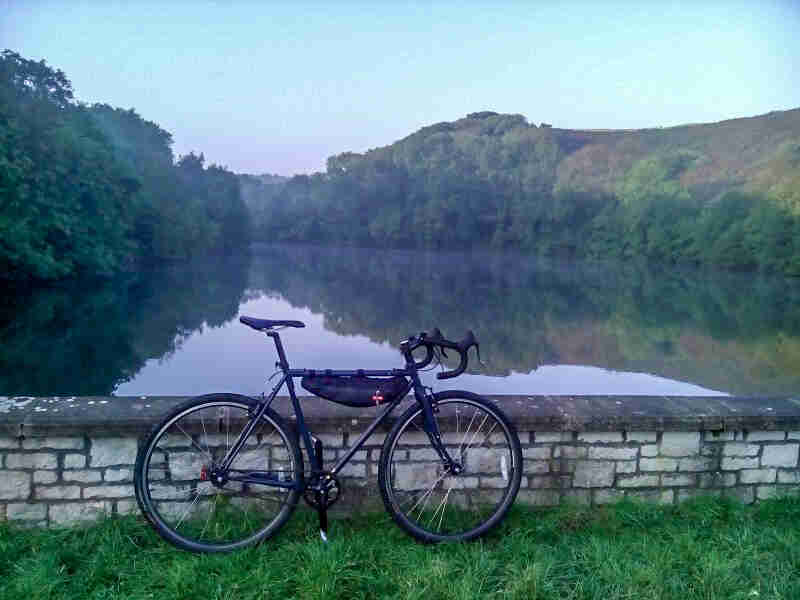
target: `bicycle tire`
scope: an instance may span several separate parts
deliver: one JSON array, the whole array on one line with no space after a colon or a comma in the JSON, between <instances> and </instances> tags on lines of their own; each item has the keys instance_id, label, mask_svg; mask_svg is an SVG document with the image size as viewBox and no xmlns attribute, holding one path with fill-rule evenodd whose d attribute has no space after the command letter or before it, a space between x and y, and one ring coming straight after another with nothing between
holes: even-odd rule
<instances>
[{"instance_id":1,"label":"bicycle tire","mask_svg":"<svg viewBox=\"0 0 800 600\"><path fill-rule=\"evenodd\" d=\"M382 448L378 472L379 487L386 510L403 530L418 540L427 543L472 540L485 534L500 523L514 502L520 486L523 465L521 447L515 428L502 411L490 401L474 393L454 390L437 393L432 396L432 404L442 435L442 439L452 458L462 464L465 470L458 475L447 474L422 427L422 408L416 404L408 409L395 423ZM444 525L444 514L448 514L448 524ZM464 420L460 420L459 410L463 410ZM426 511L429 502L434 512ZM452 495L453 507L449 506Z\"/></svg>"},{"instance_id":2,"label":"bicycle tire","mask_svg":"<svg viewBox=\"0 0 800 600\"><path fill-rule=\"evenodd\" d=\"M222 486L216 486L202 477L208 466L225 455L257 406L257 400L234 394L211 394L190 399L176 407L160 422L153 427L138 452L134 475L135 494L140 508L148 521L163 538L177 547L194 552L227 552L261 542L275 534L286 522L296 507L300 496L300 489L286 489L275 486L227 482ZM269 408L231 465L232 469L267 471L287 482L300 480L303 475L303 459L294 432L277 413ZM204 523L199 535L194 535L204 518ZM186 494L193 494L192 502Z\"/></svg>"}]
</instances>

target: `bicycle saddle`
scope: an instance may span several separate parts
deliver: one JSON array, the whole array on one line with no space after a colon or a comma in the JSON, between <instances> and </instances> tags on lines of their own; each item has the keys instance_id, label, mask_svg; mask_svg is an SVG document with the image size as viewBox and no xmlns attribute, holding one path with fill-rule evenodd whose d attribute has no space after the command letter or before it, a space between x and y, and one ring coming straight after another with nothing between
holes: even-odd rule
<instances>
[{"instance_id":1,"label":"bicycle saddle","mask_svg":"<svg viewBox=\"0 0 800 600\"><path fill-rule=\"evenodd\" d=\"M302 321L286 320L274 320L262 319L245 316L241 316L239 320L242 323L250 327L259 331L263 331L275 327L282 327L280 326L302 328L306 326Z\"/></svg>"}]
</instances>

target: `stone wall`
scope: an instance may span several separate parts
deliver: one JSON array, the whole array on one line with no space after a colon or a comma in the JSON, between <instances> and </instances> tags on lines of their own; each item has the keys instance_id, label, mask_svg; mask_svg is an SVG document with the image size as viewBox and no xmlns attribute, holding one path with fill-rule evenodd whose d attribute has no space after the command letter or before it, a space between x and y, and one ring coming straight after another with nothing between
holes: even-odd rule
<instances>
[{"instance_id":1,"label":"stone wall","mask_svg":"<svg viewBox=\"0 0 800 600\"><path fill-rule=\"evenodd\" d=\"M493 397L517 425L523 448L524 470L518 502L550 506L565 501L600 504L628 497L672 504L701 493L731 496L748 503L779 494L796 493L800 487L800 403L796 399L535 397ZM101 513L124 514L137 511L132 482L138 438L180 398L82 398L60 399L3 399L0 405L0 518L30 524L63 524L92 519ZM306 412L310 427L324 443L326 462L338 458L372 418L374 414L312 400ZM375 498L378 457L386 431L377 431L342 473L346 499ZM284 398L276 404L283 414L289 414Z\"/></svg>"}]
</instances>

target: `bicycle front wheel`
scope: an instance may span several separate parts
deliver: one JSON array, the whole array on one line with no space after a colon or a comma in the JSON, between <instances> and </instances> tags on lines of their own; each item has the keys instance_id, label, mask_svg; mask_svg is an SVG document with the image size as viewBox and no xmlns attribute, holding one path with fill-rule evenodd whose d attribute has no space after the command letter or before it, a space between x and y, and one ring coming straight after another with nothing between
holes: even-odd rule
<instances>
[{"instance_id":1,"label":"bicycle front wheel","mask_svg":"<svg viewBox=\"0 0 800 600\"><path fill-rule=\"evenodd\" d=\"M379 466L379 486L385 506L397 524L408 533L422 542L434 542L468 540L481 536L500 523L514 501L520 485L522 469L522 455L519 439L513 426L494 404L478 395L461 391L446 391L432 395L432 405L443 442L450 456L460 466L460 473L454 474L446 468L431 444L424 427L424 417L421 406L412 406L395 424L383 446Z\"/></svg>"},{"instance_id":2,"label":"bicycle front wheel","mask_svg":"<svg viewBox=\"0 0 800 600\"><path fill-rule=\"evenodd\" d=\"M297 483L303 472L302 457L294 436L277 413L268 409L231 464L228 473L230 477L244 476L260 478L264 483L243 483L233 480L213 481L211 477L252 417L258 402L247 397L229 394L215 394L192 399L179 406L154 428L139 452L135 469L135 492L141 510L160 535L178 547L195 552L231 551L263 540L275 533L287 520L296 506L299 496Z\"/></svg>"}]
</instances>

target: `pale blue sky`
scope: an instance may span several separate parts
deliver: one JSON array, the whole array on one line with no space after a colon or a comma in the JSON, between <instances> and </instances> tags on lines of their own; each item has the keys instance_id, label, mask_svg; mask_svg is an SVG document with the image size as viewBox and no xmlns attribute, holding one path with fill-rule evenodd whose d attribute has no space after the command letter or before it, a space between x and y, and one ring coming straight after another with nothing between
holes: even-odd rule
<instances>
[{"instance_id":1,"label":"pale blue sky","mask_svg":"<svg viewBox=\"0 0 800 600\"><path fill-rule=\"evenodd\" d=\"M131 108L173 133L176 154L202 150L208 159L240 172L291 174L324 169L326 156L344 151L360 151L391 143L423 126L481 110L521 113L534 123L545 121L564 128L627 128L722 120L800 106L800 1L680 2L619 1L615 2L365 2L173 1L148 2L0 0L0 45L65 70L81 100Z\"/></svg>"}]
</instances>

